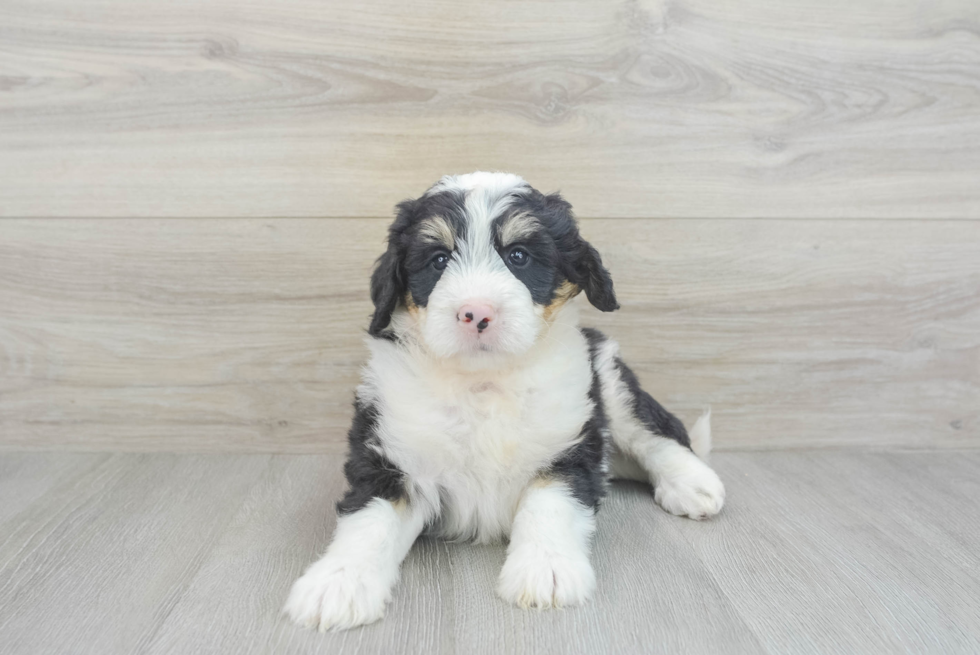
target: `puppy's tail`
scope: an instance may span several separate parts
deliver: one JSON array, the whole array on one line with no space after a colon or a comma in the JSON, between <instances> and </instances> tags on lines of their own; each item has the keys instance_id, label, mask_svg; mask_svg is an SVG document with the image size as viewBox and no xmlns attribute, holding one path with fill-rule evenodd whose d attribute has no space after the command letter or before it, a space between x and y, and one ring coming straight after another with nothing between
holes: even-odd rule
<instances>
[{"instance_id":1,"label":"puppy's tail","mask_svg":"<svg viewBox=\"0 0 980 655\"><path fill-rule=\"evenodd\" d=\"M708 461L712 447L711 424L711 410L709 406L697 420L689 432L689 438L693 452L701 459L706 462Z\"/></svg>"}]
</instances>

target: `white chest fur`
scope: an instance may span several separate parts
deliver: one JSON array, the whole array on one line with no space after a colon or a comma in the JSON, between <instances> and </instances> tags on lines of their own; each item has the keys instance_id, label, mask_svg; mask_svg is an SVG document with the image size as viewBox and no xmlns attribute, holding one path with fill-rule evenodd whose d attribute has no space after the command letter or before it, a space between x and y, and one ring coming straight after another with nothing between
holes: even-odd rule
<instances>
[{"instance_id":1,"label":"white chest fur","mask_svg":"<svg viewBox=\"0 0 980 655\"><path fill-rule=\"evenodd\" d=\"M534 475L575 442L593 409L587 395L592 381L587 342L572 322L555 322L548 334L518 361L502 369L471 371L432 358L417 349L382 340L369 341L372 356L364 371L364 381L358 391L361 400L375 404L379 410L378 437L385 454L408 476L409 491L414 501L437 506L440 518L433 528L446 537L491 541L508 534L521 493Z\"/></svg>"}]
</instances>

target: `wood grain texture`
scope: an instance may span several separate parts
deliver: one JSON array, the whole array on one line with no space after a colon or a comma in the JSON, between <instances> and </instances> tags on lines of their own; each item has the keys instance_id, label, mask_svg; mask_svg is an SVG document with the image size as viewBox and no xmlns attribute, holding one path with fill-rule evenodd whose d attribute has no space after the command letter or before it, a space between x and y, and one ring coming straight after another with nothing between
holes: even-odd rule
<instances>
[{"instance_id":1,"label":"wood grain texture","mask_svg":"<svg viewBox=\"0 0 980 655\"><path fill-rule=\"evenodd\" d=\"M0 642L5 653L33 653L55 647L61 652L137 653L154 635L154 627L163 620L237 511L249 489L268 464L268 456L156 456L152 457L118 456L36 502L32 509L3 527L7 537L0 547Z\"/></svg>"},{"instance_id":2,"label":"wood grain texture","mask_svg":"<svg viewBox=\"0 0 980 655\"><path fill-rule=\"evenodd\" d=\"M386 220L52 220L0 221L0 441L0 447L195 451L338 452L343 449L353 390L365 354L364 331L371 309L366 286L372 260L381 252ZM584 220L583 231L601 251L615 278L622 309L610 315L583 308L583 324L597 325L615 338L651 393L689 422L709 403L715 410L716 446L722 449L852 446L929 448L980 446L980 222L687 220Z\"/></svg>"},{"instance_id":3,"label":"wood grain texture","mask_svg":"<svg viewBox=\"0 0 980 655\"><path fill-rule=\"evenodd\" d=\"M667 515L656 506L646 486L617 483L599 513L593 560L599 582L595 598L583 608L546 612L522 611L502 603L491 591L505 554L503 545L475 546L422 539L410 552L387 616L379 623L343 633L320 634L289 625L279 612L291 582L327 545L334 522L332 503L341 495L340 459L330 456L224 456L115 455L96 469L80 454L18 455L39 462L22 464L42 477L78 465L74 499L67 485L42 496L16 519L3 524L4 533L31 537L0 549L0 643L9 655L152 653L267 654L328 652L343 655L394 652L446 654L767 653L975 653L980 647L980 620L974 610L980 602L980 515L975 505L980 455L974 452L884 453L802 451L778 453L720 453L713 462L730 491L726 508L715 520L698 523Z\"/></svg>"},{"instance_id":4,"label":"wood grain texture","mask_svg":"<svg viewBox=\"0 0 980 655\"><path fill-rule=\"evenodd\" d=\"M0 9L0 212L7 216L384 216L398 200L415 195L444 173L496 168L520 173L543 190L563 189L583 217L980 217L980 4L970 0L923 3L918 0L811 0L777 5L767 0L586 0L462 3L449 0L337 2L132 1L6 0Z\"/></svg>"},{"instance_id":5,"label":"wood grain texture","mask_svg":"<svg viewBox=\"0 0 980 655\"><path fill-rule=\"evenodd\" d=\"M67 458L58 453L50 452L46 453L4 453L0 460L0 526L28 508L40 498L51 495L53 489L60 485L71 484L75 476L85 476L93 468L100 466L110 455L105 453L73 456Z\"/></svg>"},{"instance_id":6,"label":"wood grain texture","mask_svg":"<svg viewBox=\"0 0 980 655\"><path fill-rule=\"evenodd\" d=\"M734 489L726 506L727 520L712 525L713 535L699 532L680 522L675 525L690 541L693 550L725 593L737 603L740 613L769 652L903 652L907 653L970 652L980 648L978 617L980 562L972 537L963 542L962 533L977 536L980 518L968 494L976 491L980 460L976 454L802 453L733 454L720 458L728 487ZM951 484L962 488L960 493L936 491ZM947 517L946 512L964 510L962 518ZM960 535L952 534L958 523L965 524Z\"/></svg>"}]
</instances>

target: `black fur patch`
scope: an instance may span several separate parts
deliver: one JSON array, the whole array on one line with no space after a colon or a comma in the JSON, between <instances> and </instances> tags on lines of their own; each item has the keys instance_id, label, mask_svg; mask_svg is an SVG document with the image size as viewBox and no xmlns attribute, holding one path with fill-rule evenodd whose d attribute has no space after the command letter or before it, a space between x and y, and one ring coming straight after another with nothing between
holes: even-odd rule
<instances>
[{"instance_id":1,"label":"black fur patch","mask_svg":"<svg viewBox=\"0 0 980 655\"><path fill-rule=\"evenodd\" d=\"M636 418L654 434L674 440L690 449L690 439L682 422L662 406L649 394L640 387L638 380L633 372L621 359L617 357L615 363L621 377L629 390L631 397L632 412Z\"/></svg>"},{"instance_id":2,"label":"black fur patch","mask_svg":"<svg viewBox=\"0 0 980 655\"><path fill-rule=\"evenodd\" d=\"M589 345L589 351L590 361L593 362L593 370L598 349L608 338L600 331L598 329L586 327L581 327L580 331L586 339Z\"/></svg>"},{"instance_id":3,"label":"black fur patch","mask_svg":"<svg viewBox=\"0 0 980 655\"><path fill-rule=\"evenodd\" d=\"M427 306L429 296L442 275L442 271L435 268L432 264L433 259L438 253L452 254L444 245L419 238L419 230L426 219L435 216L440 216L448 223L457 239L465 239L467 228L467 221L465 209L465 197L463 193L455 191L437 193L430 196L425 196L415 203L414 214L410 218L412 224L403 237L404 267L406 273L408 290L411 294L413 302L420 307Z\"/></svg>"},{"instance_id":4,"label":"black fur patch","mask_svg":"<svg viewBox=\"0 0 980 655\"><path fill-rule=\"evenodd\" d=\"M499 228L508 217L516 214L527 213L535 217L542 228L539 232L508 246L504 252L497 241L498 250L516 277L527 285L536 304L550 304L558 287L567 280L584 290L590 302L602 311L612 311L619 308L609 272L603 265L599 253L581 237L570 204L558 194L545 195L531 188L525 193L516 196L506 215L495 220L495 232L499 233ZM514 267L507 256L512 248L519 245L525 247L532 256L532 264L519 268Z\"/></svg>"},{"instance_id":5,"label":"black fur patch","mask_svg":"<svg viewBox=\"0 0 980 655\"><path fill-rule=\"evenodd\" d=\"M398 205L397 217L389 229L387 250L377 261L371 280L371 297L376 308L368 331L372 336L380 337L383 330L389 325L392 314L406 293L410 292L414 303L422 308L427 305L429 295L443 273L432 265L434 256L441 252L449 254L445 246L420 238L419 231L424 220L436 216L442 217L450 226L457 238L465 238L467 223L464 193L456 191L446 191L403 202Z\"/></svg>"},{"instance_id":6,"label":"black fur patch","mask_svg":"<svg viewBox=\"0 0 980 655\"><path fill-rule=\"evenodd\" d=\"M623 362L621 358L617 357L614 361L621 378L630 392L632 413L643 425L657 435L672 439L689 448L690 441L683 423L663 407L649 394L640 387L638 379L630 368ZM593 328L579 328L589 343L591 359L594 363L598 349L608 338L600 331Z\"/></svg>"},{"instance_id":7,"label":"black fur patch","mask_svg":"<svg viewBox=\"0 0 980 655\"><path fill-rule=\"evenodd\" d=\"M593 404L593 413L582 429L580 442L565 452L550 466L549 473L566 481L570 486L574 497L587 507L596 508L606 493L608 476L606 469L607 460L608 424L601 395L601 384L593 362L592 369L592 384L589 391L589 398ZM590 349L590 361L594 362L595 349L601 341L602 335L596 330L582 329L583 333L589 341ZM594 341L595 334L599 339Z\"/></svg>"},{"instance_id":8,"label":"black fur patch","mask_svg":"<svg viewBox=\"0 0 980 655\"><path fill-rule=\"evenodd\" d=\"M345 475L350 487L342 500L337 503L337 512L342 515L353 513L363 508L374 498L381 498L392 502L406 496L404 473L386 457L368 446L372 443L377 443L376 431L378 412L376 407L355 401L355 414L348 434L349 452L344 468Z\"/></svg>"},{"instance_id":9,"label":"black fur patch","mask_svg":"<svg viewBox=\"0 0 980 655\"><path fill-rule=\"evenodd\" d=\"M500 240L501 227L514 215L526 212L534 213L528 209L529 205L527 198L520 196L515 199L514 204L504 215L495 219L492 225L494 244L497 251L513 275L527 287L534 302L540 305L547 305L551 303L557 290L566 279L562 271L561 254L549 232L543 228L535 231L505 246ZM529 261L521 266L516 266L509 256L518 247L530 255Z\"/></svg>"}]
</instances>

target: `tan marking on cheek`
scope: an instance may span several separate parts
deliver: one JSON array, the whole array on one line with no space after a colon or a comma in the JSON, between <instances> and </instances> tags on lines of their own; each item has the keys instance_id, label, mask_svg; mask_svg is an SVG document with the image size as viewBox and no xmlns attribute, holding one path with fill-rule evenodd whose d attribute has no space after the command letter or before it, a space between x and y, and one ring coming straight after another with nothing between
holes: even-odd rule
<instances>
[{"instance_id":1,"label":"tan marking on cheek","mask_svg":"<svg viewBox=\"0 0 980 655\"><path fill-rule=\"evenodd\" d=\"M451 227L443 217L439 216L433 216L424 220L421 224L419 230L419 236L424 240L433 243L437 243L444 246L449 250L453 250L455 241L455 235Z\"/></svg>"},{"instance_id":2,"label":"tan marking on cheek","mask_svg":"<svg viewBox=\"0 0 980 655\"><path fill-rule=\"evenodd\" d=\"M556 478L543 474L537 477L530 483L529 488L537 488L542 489L550 487L557 482Z\"/></svg>"},{"instance_id":3,"label":"tan marking on cheek","mask_svg":"<svg viewBox=\"0 0 980 655\"><path fill-rule=\"evenodd\" d=\"M543 314L544 320L548 321L552 320L555 314L569 301L579 294L581 289L576 285L566 280L556 291L553 299L551 303L545 307Z\"/></svg>"},{"instance_id":4,"label":"tan marking on cheek","mask_svg":"<svg viewBox=\"0 0 980 655\"><path fill-rule=\"evenodd\" d=\"M412 297L411 292L407 292L404 297L404 303L408 313L414 318L419 320L422 310L414 301Z\"/></svg>"},{"instance_id":5,"label":"tan marking on cheek","mask_svg":"<svg viewBox=\"0 0 980 655\"><path fill-rule=\"evenodd\" d=\"M414 329L419 329L425 324L426 314L426 309L417 305L412 298L410 291L404 297L404 303L408 314L414 322Z\"/></svg>"}]
</instances>

